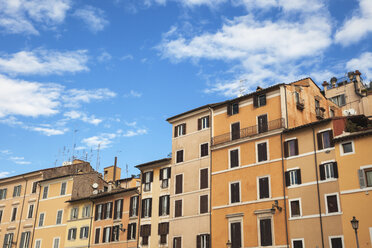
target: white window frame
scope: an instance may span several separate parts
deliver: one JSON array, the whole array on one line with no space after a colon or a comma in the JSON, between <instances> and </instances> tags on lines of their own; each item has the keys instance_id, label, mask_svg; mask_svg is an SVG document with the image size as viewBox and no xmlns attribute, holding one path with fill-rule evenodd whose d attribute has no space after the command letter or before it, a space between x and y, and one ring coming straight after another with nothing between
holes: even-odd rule
<instances>
[{"instance_id":1,"label":"white window frame","mask_svg":"<svg viewBox=\"0 0 372 248\"><path fill-rule=\"evenodd\" d=\"M341 209L340 200L339 193L335 192L335 193L324 194L325 199L325 203L326 213L328 215L336 215L341 213L342 212ZM328 205L327 196L334 196L332 195L336 195L337 198L338 212L334 212L330 213L328 209Z\"/></svg>"},{"instance_id":2,"label":"white window frame","mask_svg":"<svg viewBox=\"0 0 372 248\"><path fill-rule=\"evenodd\" d=\"M46 213L45 212L41 212L39 215L38 220L38 227L40 227L44 226L45 221L46 217ZM40 216L43 215L43 218L42 225L40 225Z\"/></svg>"},{"instance_id":3,"label":"white window frame","mask_svg":"<svg viewBox=\"0 0 372 248\"><path fill-rule=\"evenodd\" d=\"M333 163L336 161L333 160L331 161L323 162L322 165L324 166L325 180L326 181L332 180L336 180L338 178L335 178L334 173L333 167ZM333 177L331 176L327 176L328 172L331 172L331 169L333 173Z\"/></svg>"},{"instance_id":4,"label":"white window frame","mask_svg":"<svg viewBox=\"0 0 372 248\"><path fill-rule=\"evenodd\" d=\"M256 178L257 192L257 200L260 200L270 199L272 198L271 191L271 179L270 175L263 175L265 176L260 176ZM269 197L267 198L262 198L262 199L260 198L260 194L259 181L261 178L268 178L269 195Z\"/></svg>"},{"instance_id":5,"label":"white window frame","mask_svg":"<svg viewBox=\"0 0 372 248\"><path fill-rule=\"evenodd\" d=\"M185 180L183 179L185 178L184 173L178 173L180 174L176 174L174 178L174 193L175 195L179 195L183 194L185 190L184 185ZM176 184L177 186L176 182L176 178L178 175L182 175L182 191L183 192L179 193L176 194Z\"/></svg>"},{"instance_id":6,"label":"white window frame","mask_svg":"<svg viewBox=\"0 0 372 248\"><path fill-rule=\"evenodd\" d=\"M209 150L210 146L209 142L203 142L205 143L201 143L199 146L199 158L203 158L211 156L210 155L210 148ZM200 156L203 155L201 153L201 149L202 145L204 145L207 144L208 150L208 154L204 156Z\"/></svg>"},{"instance_id":7,"label":"white window frame","mask_svg":"<svg viewBox=\"0 0 372 248\"><path fill-rule=\"evenodd\" d=\"M289 199L289 215L290 219L294 219L302 217L302 207L301 198L296 198L292 199ZM292 216L291 202L293 201L299 201L299 209L300 215L298 216Z\"/></svg>"},{"instance_id":8,"label":"white window frame","mask_svg":"<svg viewBox=\"0 0 372 248\"><path fill-rule=\"evenodd\" d=\"M55 245L55 240L58 240L58 244L57 248L61 248L60 247L60 237L54 237L53 240L53 248L56 248Z\"/></svg>"},{"instance_id":9,"label":"white window frame","mask_svg":"<svg viewBox=\"0 0 372 248\"><path fill-rule=\"evenodd\" d=\"M201 194L203 195L199 195L198 208L198 214L206 214L210 213L210 198L209 194ZM207 212L205 213L201 213L200 209L201 207L201 198L202 196L206 196L208 197L207 204Z\"/></svg>"},{"instance_id":10,"label":"white window frame","mask_svg":"<svg viewBox=\"0 0 372 248\"><path fill-rule=\"evenodd\" d=\"M287 172L289 172L290 184L288 187L299 185L301 184L296 183L295 185L292 181L291 172L295 172L296 177L297 177L297 173L295 171L299 170L301 168L299 167L295 167L293 168L287 169ZM297 180L298 182L298 179Z\"/></svg>"},{"instance_id":11,"label":"white window frame","mask_svg":"<svg viewBox=\"0 0 372 248\"><path fill-rule=\"evenodd\" d=\"M201 240L201 248L208 248L205 246L203 246L203 242L202 237L204 236L205 238L208 234L211 239L210 233L200 233L196 235L200 236ZM206 239L204 243L206 246Z\"/></svg>"},{"instance_id":12,"label":"white window frame","mask_svg":"<svg viewBox=\"0 0 372 248\"><path fill-rule=\"evenodd\" d=\"M187 124L186 123L183 123L176 125L177 135L176 137L183 136L184 135L183 132L183 124Z\"/></svg>"},{"instance_id":13,"label":"white window frame","mask_svg":"<svg viewBox=\"0 0 372 248\"><path fill-rule=\"evenodd\" d=\"M265 219L270 219L271 221L271 229L272 243L272 247L275 247L275 240L274 223L274 219L272 215L263 215L261 216L257 216L257 228L258 242L260 248L261 246L261 237L260 220Z\"/></svg>"},{"instance_id":14,"label":"white window frame","mask_svg":"<svg viewBox=\"0 0 372 248\"><path fill-rule=\"evenodd\" d=\"M28 206L27 215L27 219L32 219L34 216L34 212L35 208L34 210L35 204L29 204ZM29 215L31 206L33 206L32 212L32 216L30 218Z\"/></svg>"},{"instance_id":15,"label":"white window frame","mask_svg":"<svg viewBox=\"0 0 372 248\"><path fill-rule=\"evenodd\" d=\"M175 164L180 164L184 162L185 162L185 149L178 149L180 150L176 150L175 153ZM179 151L183 151L183 161L179 162L177 162L177 152Z\"/></svg>"},{"instance_id":16,"label":"white window frame","mask_svg":"<svg viewBox=\"0 0 372 248\"><path fill-rule=\"evenodd\" d=\"M229 196L229 204L231 205L240 204L242 202L241 191L241 181L239 180L237 181L233 181L229 182L228 188ZM231 185L236 183L239 183L239 202L232 203Z\"/></svg>"},{"instance_id":17,"label":"white window frame","mask_svg":"<svg viewBox=\"0 0 372 248\"><path fill-rule=\"evenodd\" d=\"M243 218L239 217L234 217L236 218L229 218L228 221L228 240L232 240L231 233L231 224L234 223L240 223L241 227L241 244L243 248L244 246L244 231Z\"/></svg>"},{"instance_id":18,"label":"white window frame","mask_svg":"<svg viewBox=\"0 0 372 248\"><path fill-rule=\"evenodd\" d=\"M241 166L240 151L240 146L236 147L235 147L228 150L228 159L229 169L233 169L236 168L240 167ZM237 167L233 167L233 168L231 166L231 151L235 151L233 150L238 150L238 165Z\"/></svg>"},{"instance_id":19,"label":"white window frame","mask_svg":"<svg viewBox=\"0 0 372 248\"><path fill-rule=\"evenodd\" d=\"M209 128L208 126L207 128L207 119L209 119L209 116L205 116L200 118L201 120L201 130Z\"/></svg>"},{"instance_id":20,"label":"white window frame","mask_svg":"<svg viewBox=\"0 0 372 248\"><path fill-rule=\"evenodd\" d=\"M61 186L60 195L66 195L67 187L67 182L65 181L66 182L61 182ZM64 190L64 192L62 192L62 190L63 188ZM63 185L65 185L64 189L63 187Z\"/></svg>"},{"instance_id":21,"label":"white window frame","mask_svg":"<svg viewBox=\"0 0 372 248\"><path fill-rule=\"evenodd\" d=\"M42 195L42 199L47 199L48 198L49 190L49 185L45 186L44 185ZM44 197L45 188L47 188L46 192L46 196Z\"/></svg>"},{"instance_id":22,"label":"white window frame","mask_svg":"<svg viewBox=\"0 0 372 248\"><path fill-rule=\"evenodd\" d=\"M291 239L291 244L293 248L294 246L294 241L301 241L302 243L303 248L305 248L305 243L304 238L293 238L295 239Z\"/></svg>"},{"instance_id":23,"label":"white window frame","mask_svg":"<svg viewBox=\"0 0 372 248\"><path fill-rule=\"evenodd\" d=\"M234 115L239 113L240 106L239 102L234 102L232 103L231 104L231 115ZM238 105L238 112L236 113L234 113L234 107L232 106L237 105Z\"/></svg>"},{"instance_id":24,"label":"white window frame","mask_svg":"<svg viewBox=\"0 0 372 248\"><path fill-rule=\"evenodd\" d=\"M59 209L58 211L57 209L56 220L56 225L61 225L63 221L63 212L64 212L63 209ZM58 222L58 213L61 212L62 212L61 215L61 220L59 224Z\"/></svg>"},{"instance_id":25,"label":"white window frame","mask_svg":"<svg viewBox=\"0 0 372 248\"><path fill-rule=\"evenodd\" d=\"M340 150L340 154L341 156L345 156L353 154L355 154L355 150L354 141L352 140L348 140L350 141L346 141L339 144ZM351 143L352 148L352 152L345 153L343 147L344 144L348 144L346 143Z\"/></svg>"},{"instance_id":26,"label":"white window frame","mask_svg":"<svg viewBox=\"0 0 372 248\"><path fill-rule=\"evenodd\" d=\"M110 242L110 235L112 231L113 226L104 226L103 229L102 236L103 238L103 234L105 237L105 238L104 242L102 239L102 243L105 244ZM108 235L107 234L107 230L109 230ZM104 234L105 233L105 235Z\"/></svg>"},{"instance_id":27,"label":"white window frame","mask_svg":"<svg viewBox=\"0 0 372 248\"><path fill-rule=\"evenodd\" d=\"M42 246L42 239L36 239L35 242L35 246L33 247L37 248L41 248ZM39 241L39 246L37 246L37 244Z\"/></svg>"},{"instance_id":28,"label":"white window frame","mask_svg":"<svg viewBox=\"0 0 372 248\"><path fill-rule=\"evenodd\" d=\"M179 199L174 199L174 203L173 214L173 218L180 218L184 216L184 199L182 198L177 198ZM177 217L175 217L176 207L176 206L175 202L179 200L181 200L181 215Z\"/></svg>"},{"instance_id":29,"label":"white window frame","mask_svg":"<svg viewBox=\"0 0 372 248\"><path fill-rule=\"evenodd\" d=\"M335 238L341 238L342 243L342 247L345 248L344 241L344 236L342 235L338 235L334 236L330 236L328 237L329 239L329 247L332 248L332 245L331 240Z\"/></svg>"},{"instance_id":30,"label":"white window frame","mask_svg":"<svg viewBox=\"0 0 372 248\"><path fill-rule=\"evenodd\" d=\"M267 138L266 140L262 140L255 143L255 146L256 150L255 148L256 162L258 164L265 163L269 161L270 161L269 143L269 141ZM261 161L259 163L258 158L258 145L263 143L266 143L267 156L267 160Z\"/></svg>"}]
</instances>

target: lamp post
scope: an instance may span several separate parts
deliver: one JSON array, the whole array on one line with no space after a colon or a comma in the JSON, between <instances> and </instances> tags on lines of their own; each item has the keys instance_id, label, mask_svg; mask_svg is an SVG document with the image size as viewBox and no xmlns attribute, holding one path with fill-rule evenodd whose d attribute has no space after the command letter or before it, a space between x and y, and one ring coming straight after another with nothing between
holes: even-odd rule
<instances>
[{"instance_id":1,"label":"lamp post","mask_svg":"<svg viewBox=\"0 0 372 248\"><path fill-rule=\"evenodd\" d=\"M232 246L232 244L230 240L228 240L226 244L227 248L231 248Z\"/></svg>"},{"instance_id":2,"label":"lamp post","mask_svg":"<svg viewBox=\"0 0 372 248\"><path fill-rule=\"evenodd\" d=\"M355 216L352 217L354 218L350 221L353 229L354 229L356 238L357 248L359 248L359 244L357 230L359 226L359 222L355 217Z\"/></svg>"}]
</instances>

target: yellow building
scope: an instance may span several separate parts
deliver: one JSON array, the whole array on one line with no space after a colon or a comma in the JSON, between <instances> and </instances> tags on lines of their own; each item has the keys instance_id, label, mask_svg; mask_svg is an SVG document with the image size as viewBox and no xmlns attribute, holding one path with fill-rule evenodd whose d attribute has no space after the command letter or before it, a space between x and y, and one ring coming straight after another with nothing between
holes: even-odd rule
<instances>
[{"instance_id":1,"label":"yellow building","mask_svg":"<svg viewBox=\"0 0 372 248\"><path fill-rule=\"evenodd\" d=\"M139 247L172 247L169 241L170 200L170 189L171 167L171 157L162 159L142 164L136 166L141 172L142 183L141 190L141 199L140 229Z\"/></svg>"},{"instance_id":2,"label":"yellow building","mask_svg":"<svg viewBox=\"0 0 372 248\"><path fill-rule=\"evenodd\" d=\"M372 158L371 154L372 140L371 120L366 120L366 118L359 118L346 122L346 132L334 138L335 146L336 159L338 163L340 192L340 202L343 214L342 217L343 237L344 247L356 247L356 242L355 233L350 222L354 216L359 222L358 235L360 247L372 247L372 214L371 216L372 197L370 193L372 190Z\"/></svg>"}]
</instances>

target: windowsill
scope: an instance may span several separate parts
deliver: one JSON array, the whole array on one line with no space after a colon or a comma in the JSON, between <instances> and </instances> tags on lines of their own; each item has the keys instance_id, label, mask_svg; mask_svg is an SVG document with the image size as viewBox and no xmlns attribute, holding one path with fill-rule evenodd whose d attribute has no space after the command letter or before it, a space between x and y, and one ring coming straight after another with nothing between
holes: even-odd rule
<instances>
[{"instance_id":1,"label":"windowsill","mask_svg":"<svg viewBox=\"0 0 372 248\"><path fill-rule=\"evenodd\" d=\"M168 215L170 214L166 215L159 216L159 218L169 218L170 216Z\"/></svg>"},{"instance_id":2,"label":"windowsill","mask_svg":"<svg viewBox=\"0 0 372 248\"><path fill-rule=\"evenodd\" d=\"M139 217L137 216L130 216L129 219L137 219Z\"/></svg>"},{"instance_id":3,"label":"windowsill","mask_svg":"<svg viewBox=\"0 0 372 248\"><path fill-rule=\"evenodd\" d=\"M258 162L257 160L256 164L258 165L261 164L266 163L270 160L268 158L267 160L260 161Z\"/></svg>"},{"instance_id":4,"label":"windowsill","mask_svg":"<svg viewBox=\"0 0 372 248\"><path fill-rule=\"evenodd\" d=\"M237 202L231 203L230 201L229 205L232 206L241 204L241 202Z\"/></svg>"},{"instance_id":5,"label":"windowsill","mask_svg":"<svg viewBox=\"0 0 372 248\"><path fill-rule=\"evenodd\" d=\"M289 189L294 188L295 188L301 185L302 184L294 184L286 187Z\"/></svg>"},{"instance_id":6,"label":"windowsill","mask_svg":"<svg viewBox=\"0 0 372 248\"><path fill-rule=\"evenodd\" d=\"M112 221L115 223L121 222L121 219L119 218L115 219Z\"/></svg>"},{"instance_id":7,"label":"windowsill","mask_svg":"<svg viewBox=\"0 0 372 248\"><path fill-rule=\"evenodd\" d=\"M288 219L291 220L295 220L302 219L303 216L301 215L297 216L292 216Z\"/></svg>"},{"instance_id":8,"label":"windowsill","mask_svg":"<svg viewBox=\"0 0 372 248\"><path fill-rule=\"evenodd\" d=\"M343 214L342 212L335 212L331 213L327 213L323 216L335 216Z\"/></svg>"},{"instance_id":9,"label":"windowsill","mask_svg":"<svg viewBox=\"0 0 372 248\"><path fill-rule=\"evenodd\" d=\"M257 198L257 201L262 201L271 199L273 197L269 196L271 197L259 198Z\"/></svg>"},{"instance_id":10,"label":"windowsill","mask_svg":"<svg viewBox=\"0 0 372 248\"><path fill-rule=\"evenodd\" d=\"M344 153L340 153L341 157L342 156L352 155L355 154L354 150L353 152Z\"/></svg>"},{"instance_id":11,"label":"windowsill","mask_svg":"<svg viewBox=\"0 0 372 248\"><path fill-rule=\"evenodd\" d=\"M330 179L320 180L320 182L334 182L338 180L338 178L328 178Z\"/></svg>"}]
</instances>

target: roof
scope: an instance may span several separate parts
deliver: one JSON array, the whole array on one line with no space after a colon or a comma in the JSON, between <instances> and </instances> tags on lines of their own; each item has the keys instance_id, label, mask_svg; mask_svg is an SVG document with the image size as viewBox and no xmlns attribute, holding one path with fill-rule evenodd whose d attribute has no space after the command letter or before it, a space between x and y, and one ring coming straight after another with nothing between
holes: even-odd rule
<instances>
[{"instance_id":1,"label":"roof","mask_svg":"<svg viewBox=\"0 0 372 248\"><path fill-rule=\"evenodd\" d=\"M212 107L216 104L218 103L213 103L215 104L208 104L198 107L182 113L168 118L165 120L168 121L168 122L172 120L187 114L200 110L206 108Z\"/></svg>"},{"instance_id":2,"label":"roof","mask_svg":"<svg viewBox=\"0 0 372 248\"><path fill-rule=\"evenodd\" d=\"M171 161L171 158L165 158L161 159L145 163L135 166L135 167L139 169L143 167L149 166L162 163L169 162Z\"/></svg>"},{"instance_id":3,"label":"roof","mask_svg":"<svg viewBox=\"0 0 372 248\"><path fill-rule=\"evenodd\" d=\"M372 135L372 129L369 129L365 130L356 132L348 133L344 133L334 138L334 142L340 142L352 139L361 137L366 136Z\"/></svg>"},{"instance_id":4,"label":"roof","mask_svg":"<svg viewBox=\"0 0 372 248\"><path fill-rule=\"evenodd\" d=\"M315 126L319 124L325 123L329 122L334 119L340 119L343 117L339 118L341 117L335 117L331 118L328 118L318 121L308 123L303 125L288 129L283 130L283 133L287 133L299 130L305 128Z\"/></svg>"},{"instance_id":5,"label":"roof","mask_svg":"<svg viewBox=\"0 0 372 248\"><path fill-rule=\"evenodd\" d=\"M137 187L133 187L131 188L125 188L113 189L109 192L103 192L96 195L92 195L88 198L92 199L96 199L105 197L117 194L122 193L133 191L137 191L138 189Z\"/></svg>"}]
</instances>

